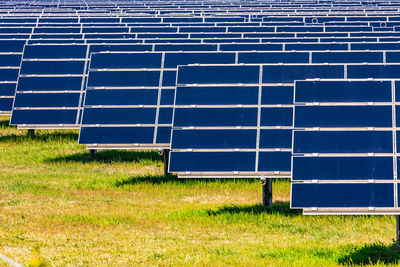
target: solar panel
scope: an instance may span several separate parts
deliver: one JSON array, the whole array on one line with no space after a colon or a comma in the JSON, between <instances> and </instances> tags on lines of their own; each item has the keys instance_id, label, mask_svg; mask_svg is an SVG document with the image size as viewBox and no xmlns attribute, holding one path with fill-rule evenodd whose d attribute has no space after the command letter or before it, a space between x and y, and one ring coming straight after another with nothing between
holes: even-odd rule
<instances>
[{"instance_id":1,"label":"solar panel","mask_svg":"<svg viewBox=\"0 0 400 267\"><path fill-rule=\"evenodd\" d=\"M11 124L15 124L21 127L30 127L34 126L43 127L73 127L77 124L77 120L79 115L79 103L82 96L86 64L86 60L88 53L87 46L73 45L57 45L36 46L25 46L24 54L19 76L17 90L15 96L15 102L11 119ZM44 101L44 97L48 97L48 101ZM75 96L71 98L71 93Z\"/></svg>"},{"instance_id":2,"label":"solar panel","mask_svg":"<svg viewBox=\"0 0 400 267\"><path fill-rule=\"evenodd\" d=\"M22 53L25 42L24 40L0 40L0 115L7 115L11 112L14 94L18 77L18 72L20 64Z\"/></svg>"},{"instance_id":3,"label":"solar panel","mask_svg":"<svg viewBox=\"0 0 400 267\"><path fill-rule=\"evenodd\" d=\"M293 83L298 76L302 77L307 73L312 76L328 75L332 78L344 77L343 66L315 65L202 65L180 66L178 72L171 146L171 159L169 170L181 176L202 177L254 177L271 176L280 177L289 175L290 169L292 114L292 95L293 87L282 83ZM228 161L230 163L221 168L212 162ZM286 77L282 77L281 73L291 73Z\"/></svg>"},{"instance_id":4,"label":"solar panel","mask_svg":"<svg viewBox=\"0 0 400 267\"><path fill-rule=\"evenodd\" d=\"M129 148L148 147L165 148L169 147L177 65L195 63L235 63L235 53L190 52L136 53L116 53L92 53L88 82L79 142L89 147L104 148ZM124 134L119 133L121 129Z\"/></svg>"},{"instance_id":5,"label":"solar panel","mask_svg":"<svg viewBox=\"0 0 400 267\"><path fill-rule=\"evenodd\" d=\"M394 80L312 80L308 81L297 81L295 85L294 131L293 136L292 179L292 189L291 204L292 208L302 208L305 214L380 214L399 213L396 177L397 162L396 149L396 101L395 94L398 89ZM377 76L392 77L391 69L383 69L383 72L373 74Z\"/></svg>"}]
</instances>

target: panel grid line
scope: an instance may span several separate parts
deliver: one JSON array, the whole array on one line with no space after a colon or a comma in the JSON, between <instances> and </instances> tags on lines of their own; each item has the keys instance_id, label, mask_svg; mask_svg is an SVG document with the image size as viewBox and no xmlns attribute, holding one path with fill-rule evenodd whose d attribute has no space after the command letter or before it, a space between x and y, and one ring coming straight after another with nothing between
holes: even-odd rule
<instances>
[{"instance_id":1,"label":"panel grid line","mask_svg":"<svg viewBox=\"0 0 400 267\"><path fill-rule=\"evenodd\" d=\"M395 208L399 208L398 197L398 186L397 181L398 183L397 174L397 146L396 121L396 85L395 81L391 81L392 99L392 120L393 128L392 132L393 136L393 157L394 187L394 200Z\"/></svg>"},{"instance_id":2,"label":"panel grid line","mask_svg":"<svg viewBox=\"0 0 400 267\"><path fill-rule=\"evenodd\" d=\"M260 139L260 135L261 115L261 109L262 93L263 69L261 64L259 67L259 79L258 94L258 98L257 117L257 125L256 146L256 150L255 167L255 171L256 173L259 172L259 153L260 145L259 147Z\"/></svg>"},{"instance_id":3,"label":"panel grid line","mask_svg":"<svg viewBox=\"0 0 400 267\"><path fill-rule=\"evenodd\" d=\"M163 78L165 59L165 53L162 53L161 60L161 65L159 81L158 93L157 100L157 104L155 121L154 134L153 144L156 144L157 137L158 127L159 116L161 99L163 82Z\"/></svg>"}]
</instances>

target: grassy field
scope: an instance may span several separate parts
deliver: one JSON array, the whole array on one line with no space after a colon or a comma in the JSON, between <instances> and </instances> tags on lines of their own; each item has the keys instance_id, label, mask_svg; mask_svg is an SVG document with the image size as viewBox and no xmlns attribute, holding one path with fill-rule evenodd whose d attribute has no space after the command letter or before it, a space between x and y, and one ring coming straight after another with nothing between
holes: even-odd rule
<instances>
[{"instance_id":1,"label":"grassy field","mask_svg":"<svg viewBox=\"0 0 400 267\"><path fill-rule=\"evenodd\" d=\"M362 264L395 265L400 256L400 251L392 244L395 233L395 218L391 216L303 216L300 211L289 209L290 181L286 179L275 180L273 184L274 203L271 209L261 207L261 187L258 180L238 179L215 180L211 179L185 180L172 177L167 179L162 176L163 168L162 158L156 152L108 151L99 152L95 160L91 159L85 147L77 145L78 131L37 131L35 137L27 137L26 132L8 126L8 117L0 120L0 253L23 264L34 263L39 257L49 265L117 266L138 265L185 265L218 266L235 265L258 266L328 266ZM0 265L7 265L0 260Z\"/></svg>"}]
</instances>

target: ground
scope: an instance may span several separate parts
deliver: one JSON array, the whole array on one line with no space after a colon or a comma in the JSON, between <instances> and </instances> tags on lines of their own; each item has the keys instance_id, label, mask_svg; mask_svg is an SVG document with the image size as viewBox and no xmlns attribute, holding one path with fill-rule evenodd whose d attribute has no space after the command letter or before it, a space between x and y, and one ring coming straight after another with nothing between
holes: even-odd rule
<instances>
[{"instance_id":1,"label":"ground","mask_svg":"<svg viewBox=\"0 0 400 267\"><path fill-rule=\"evenodd\" d=\"M261 206L261 186L258 180L248 179L192 179L164 178L162 158L156 151L101 151L93 161L85 147L77 144L78 130L42 130L29 137L25 131L8 126L8 116L0 119L0 253L25 265L44 262L51 266L68 265L99 266L155 265L216 266L238 265L255 266L331 266L361 264L395 265L400 258L400 250L392 244L395 237L395 216L303 216L301 211L289 209L290 191L290 181L286 179L275 179L273 183L273 206L270 210ZM7 265L0 260L0 266Z\"/></svg>"}]
</instances>

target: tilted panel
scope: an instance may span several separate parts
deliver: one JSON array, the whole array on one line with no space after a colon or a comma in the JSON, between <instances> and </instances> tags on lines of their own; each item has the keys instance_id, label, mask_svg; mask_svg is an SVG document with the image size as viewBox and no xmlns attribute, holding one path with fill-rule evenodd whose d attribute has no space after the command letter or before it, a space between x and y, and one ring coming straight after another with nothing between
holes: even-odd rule
<instances>
[{"instance_id":1,"label":"tilted panel","mask_svg":"<svg viewBox=\"0 0 400 267\"><path fill-rule=\"evenodd\" d=\"M11 120L11 124L17 125L21 128L76 128L79 122L80 102L84 94L84 86L86 67L88 56L88 45L64 45L26 45L24 51L23 59L21 64Z\"/></svg>"},{"instance_id":2,"label":"tilted panel","mask_svg":"<svg viewBox=\"0 0 400 267\"><path fill-rule=\"evenodd\" d=\"M295 79L317 77L344 78L344 66L310 64L302 65L293 64L255 65L198 65L180 66L178 71L171 144L171 159L169 168L170 172L177 172L180 177L282 177L289 176L291 167L290 163L293 116L293 84ZM265 53L251 52L239 53L237 58L248 59L254 61L258 53L262 58ZM215 162L227 162L218 166ZM299 57L293 57L294 62Z\"/></svg>"},{"instance_id":3,"label":"tilted panel","mask_svg":"<svg viewBox=\"0 0 400 267\"><path fill-rule=\"evenodd\" d=\"M114 53L92 53L82 123L79 142L86 145L90 148L104 149L121 148L169 148L170 140L177 69L178 65L193 63L235 63L235 53L203 52L178 52L126 53L116 52Z\"/></svg>"},{"instance_id":4,"label":"tilted panel","mask_svg":"<svg viewBox=\"0 0 400 267\"><path fill-rule=\"evenodd\" d=\"M7 115L11 114L12 106L18 78L18 74L22 56L24 46L26 42L25 40L14 40L2 39L0 42L0 115Z\"/></svg>"},{"instance_id":5,"label":"tilted panel","mask_svg":"<svg viewBox=\"0 0 400 267\"><path fill-rule=\"evenodd\" d=\"M398 206L396 133L397 125L396 80L371 80L323 80L297 81L295 87L294 128L293 137L292 176L291 208L301 208L307 214L400 214ZM376 65L369 66L358 65L347 66L348 76L372 75L372 71L362 72L371 69L379 69L382 71L373 74L376 77L392 77L393 71L398 66Z\"/></svg>"}]
</instances>

